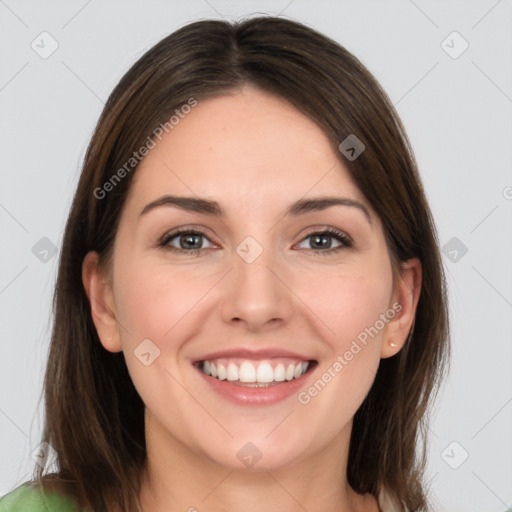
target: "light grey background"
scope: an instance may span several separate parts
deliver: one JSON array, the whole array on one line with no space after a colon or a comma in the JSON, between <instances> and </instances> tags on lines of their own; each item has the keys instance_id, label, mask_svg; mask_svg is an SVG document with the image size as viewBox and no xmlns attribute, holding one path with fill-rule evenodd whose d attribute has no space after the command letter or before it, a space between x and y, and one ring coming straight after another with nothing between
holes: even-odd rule
<instances>
[{"instance_id":1,"label":"light grey background","mask_svg":"<svg viewBox=\"0 0 512 512\"><path fill-rule=\"evenodd\" d=\"M37 410L50 334L50 303L58 259L40 239L46 237L58 248L86 146L106 98L127 69L152 45L183 24L202 18L232 18L257 12L281 15L302 21L332 37L361 59L379 80L398 109L416 153L443 247L451 302L453 354L452 368L432 418L428 473L432 491L441 512L503 511L512 506L512 271L512 177L511 173L512 49L512 4L511 0L451 1L404 0L386 1L241 1L85 1L49 2L0 0L1 77L0 84L1 117L0 256L1 371L0 418L0 496L32 476L31 452L38 446L42 424L42 406ZM31 42L41 52L51 50L52 38L59 44L57 50L45 60L31 46ZM459 57L465 41L470 45ZM51 37L39 35L45 30Z\"/></svg>"}]
</instances>

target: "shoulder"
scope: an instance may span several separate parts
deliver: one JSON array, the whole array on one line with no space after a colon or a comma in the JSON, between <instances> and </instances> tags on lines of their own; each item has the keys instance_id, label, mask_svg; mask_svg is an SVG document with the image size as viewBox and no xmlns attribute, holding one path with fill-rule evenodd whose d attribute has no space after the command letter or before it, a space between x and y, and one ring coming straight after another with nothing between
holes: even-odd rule
<instances>
[{"instance_id":1,"label":"shoulder","mask_svg":"<svg viewBox=\"0 0 512 512\"><path fill-rule=\"evenodd\" d=\"M26 482L21 485L6 495L0 498L0 512L76 512L77 508L75 502L68 496L55 490L45 492L41 489L34 486L33 482Z\"/></svg>"}]
</instances>

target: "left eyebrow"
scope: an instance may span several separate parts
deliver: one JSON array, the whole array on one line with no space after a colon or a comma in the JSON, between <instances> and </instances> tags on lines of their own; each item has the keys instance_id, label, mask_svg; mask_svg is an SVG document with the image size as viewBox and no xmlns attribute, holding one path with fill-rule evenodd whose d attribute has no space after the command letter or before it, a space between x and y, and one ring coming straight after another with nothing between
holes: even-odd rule
<instances>
[{"instance_id":1,"label":"left eyebrow","mask_svg":"<svg viewBox=\"0 0 512 512\"><path fill-rule=\"evenodd\" d=\"M226 214L218 202L202 198L192 197L165 195L146 205L141 212L139 216L145 215L150 211L158 207L167 206L176 207L189 212L198 213L221 218L225 218ZM336 197L322 196L317 198L303 199L299 200L291 204L287 210L284 216L297 216L314 211L321 211L334 206L341 206L354 207L363 213L370 224L372 224L372 218L367 208L361 203L353 199L342 197Z\"/></svg>"},{"instance_id":2,"label":"left eyebrow","mask_svg":"<svg viewBox=\"0 0 512 512\"><path fill-rule=\"evenodd\" d=\"M292 215L294 216L299 215L313 211L320 211L335 206L343 206L354 207L363 213L370 224L372 224L372 218L367 208L360 202L351 198L341 197L336 197L322 196L315 198L298 200L290 206L285 215Z\"/></svg>"},{"instance_id":3,"label":"left eyebrow","mask_svg":"<svg viewBox=\"0 0 512 512\"><path fill-rule=\"evenodd\" d=\"M173 206L186 211L204 214L219 217L225 217L225 213L216 201L199 198L178 196L165 195L154 201L146 205L141 212L139 216L141 216L156 208L163 206Z\"/></svg>"}]
</instances>

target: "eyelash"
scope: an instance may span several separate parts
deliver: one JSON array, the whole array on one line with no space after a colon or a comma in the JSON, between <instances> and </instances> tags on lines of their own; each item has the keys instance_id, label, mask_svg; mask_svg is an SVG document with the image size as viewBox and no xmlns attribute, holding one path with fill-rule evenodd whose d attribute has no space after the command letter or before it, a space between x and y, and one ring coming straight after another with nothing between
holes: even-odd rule
<instances>
[{"instance_id":1,"label":"eyelash","mask_svg":"<svg viewBox=\"0 0 512 512\"><path fill-rule=\"evenodd\" d=\"M319 231L314 231L305 236L299 243L300 243L314 235L328 236L336 239L343 244L333 249L326 250L308 249L308 251L312 251L314 255L331 255L343 249L350 248L353 244L350 238L342 232L333 228L329 228ZM158 241L158 247L180 254L186 254L190 256L195 256L206 249L198 249L186 250L168 245L170 241L180 235L186 234L203 236L209 240L203 232L186 228L182 228L165 235Z\"/></svg>"}]
</instances>

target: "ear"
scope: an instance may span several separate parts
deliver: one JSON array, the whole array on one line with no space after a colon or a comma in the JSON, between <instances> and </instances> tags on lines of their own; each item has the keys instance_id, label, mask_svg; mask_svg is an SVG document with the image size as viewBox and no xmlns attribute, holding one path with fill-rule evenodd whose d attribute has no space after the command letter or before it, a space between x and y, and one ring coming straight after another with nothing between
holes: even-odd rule
<instances>
[{"instance_id":1,"label":"ear","mask_svg":"<svg viewBox=\"0 0 512 512\"><path fill-rule=\"evenodd\" d=\"M421 290L422 276L422 269L420 260L416 257L401 263L401 272L395 282L392 300L389 308L394 310L396 314L387 324L384 333L381 351L381 358L387 358L392 356L399 352L405 344L410 332L414 325L414 320Z\"/></svg>"},{"instance_id":2,"label":"ear","mask_svg":"<svg viewBox=\"0 0 512 512\"><path fill-rule=\"evenodd\" d=\"M116 319L112 288L108 278L104 274L99 266L99 254L94 251L90 251L85 257L82 264L82 281L90 303L92 319L96 328L99 338L104 348L111 352L118 352L122 350L119 327Z\"/></svg>"}]
</instances>

